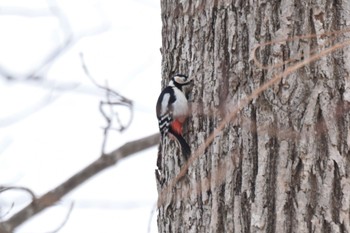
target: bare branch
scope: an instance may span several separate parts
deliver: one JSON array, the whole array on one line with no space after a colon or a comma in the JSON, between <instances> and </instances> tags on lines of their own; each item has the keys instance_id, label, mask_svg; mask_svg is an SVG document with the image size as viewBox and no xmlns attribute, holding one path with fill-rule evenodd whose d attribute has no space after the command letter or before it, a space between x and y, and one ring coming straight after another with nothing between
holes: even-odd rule
<instances>
[{"instance_id":1,"label":"bare branch","mask_svg":"<svg viewBox=\"0 0 350 233\"><path fill-rule=\"evenodd\" d=\"M0 193L11 190L16 190L23 191L27 193L31 196L32 200L35 200L36 198L36 196L33 191L28 188L24 187L16 186L0 186Z\"/></svg>"},{"instance_id":2,"label":"bare branch","mask_svg":"<svg viewBox=\"0 0 350 233\"><path fill-rule=\"evenodd\" d=\"M94 85L103 90L107 92L105 93L110 97L106 98L110 101L107 103L113 104L111 103L118 104L123 104L126 106L132 105L132 101L129 99L119 94L119 93L108 87L108 85L104 86L100 85L92 76L89 71L85 63L84 57L83 53L80 53L80 55L82 67L84 71L87 76L91 81ZM112 98L115 102L112 102L111 99Z\"/></svg>"},{"instance_id":3,"label":"bare branch","mask_svg":"<svg viewBox=\"0 0 350 233\"><path fill-rule=\"evenodd\" d=\"M50 10L54 16L58 19L62 29L67 36L69 37L74 34L71 26L69 20L61 8L58 4L56 0L47 0L47 3Z\"/></svg>"},{"instance_id":4,"label":"bare branch","mask_svg":"<svg viewBox=\"0 0 350 233\"><path fill-rule=\"evenodd\" d=\"M6 221L0 223L0 233L5 232L12 232L17 227L33 216L41 212L41 211L54 204L71 191L101 171L114 165L122 159L136 153L156 145L159 143L160 135L157 133L137 140L129 142L108 154L101 156L96 160L61 184L56 187L39 198L34 199L31 203L15 214Z\"/></svg>"},{"instance_id":5,"label":"bare branch","mask_svg":"<svg viewBox=\"0 0 350 233\"><path fill-rule=\"evenodd\" d=\"M105 92L106 101L100 101L99 108L101 114L104 118L106 122L106 126L104 128L104 135L101 149L102 153L100 154L105 154L105 150L107 142L108 135L110 130L115 129L113 126L113 120L116 120L118 126L117 131L121 132L128 128L132 122L133 116L133 104L131 100L124 97L114 90L109 87L107 82L105 86L100 85L92 76L89 71L84 60L83 53L80 53L82 67L86 75L94 85ZM116 106L124 106L129 109L130 115L128 122L125 125L121 120L118 113L115 109ZM103 107L107 106L107 110Z\"/></svg>"},{"instance_id":6,"label":"bare branch","mask_svg":"<svg viewBox=\"0 0 350 233\"><path fill-rule=\"evenodd\" d=\"M13 233L5 229L3 225L1 223L0 226L0 233Z\"/></svg>"},{"instance_id":7,"label":"bare branch","mask_svg":"<svg viewBox=\"0 0 350 233\"><path fill-rule=\"evenodd\" d=\"M40 65L34 69L34 71L30 73L27 77L27 79L40 79L41 72L48 67L61 55L77 41L77 40L72 37L69 37L64 40L66 41L60 45L59 45L51 51Z\"/></svg>"},{"instance_id":8,"label":"bare branch","mask_svg":"<svg viewBox=\"0 0 350 233\"><path fill-rule=\"evenodd\" d=\"M33 191L28 188L24 187L16 186L0 186L0 194L7 191L12 190L16 190L23 191L27 193L31 196L33 202L35 201L36 197ZM14 206L14 203L12 203L10 207L5 213L0 216L0 219L2 219L10 213ZM6 233L10 231L6 231L8 230L3 229L2 225L0 223L0 233Z\"/></svg>"},{"instance_id":9,"label":"bare branch","mask_svg":"<svg viewBox=\"0 0 350 233\"><path fill-rule=\"evenodd\" d=\"M82 38L99 34L109 29L109 25L102 23L97 26L79 33L75 34L72 30L69 19L66 16L63 11L58 4L56 0L47 0L48 8L43 8L35 9L19 7L0 7L0 13L5 14L27 16L34 17L56 17L60 24L60 29L65 33L63 42L59 44L48 53L43 59L41 63L36 67L29 72L21 79L12 74L4 67L0 66L0 75L9 81L18 79L19 80L33 80L42 79L41 75L51 67L51 66L57 59L59 57Z\"/></svg>"},{"instance_id":10,"label":"bare branch","mask_svg":"<svg viewBox=\"0 0 350 233\"><path fill-rule=\"evenodd\" d=\"M48 67L61 55L69 48L81 38L75 38L74 34L71 28L69 20L63 12L61 8L60 8L55 0L48 0L47 3L50 10L53 16L57 18L61 26L61 30L66 34L65 37L65 41L50 52L46 58L32 73L28 75L28 79L35 79L39 78L40 75L43 70Z\"/></svg>"}]
</instances>

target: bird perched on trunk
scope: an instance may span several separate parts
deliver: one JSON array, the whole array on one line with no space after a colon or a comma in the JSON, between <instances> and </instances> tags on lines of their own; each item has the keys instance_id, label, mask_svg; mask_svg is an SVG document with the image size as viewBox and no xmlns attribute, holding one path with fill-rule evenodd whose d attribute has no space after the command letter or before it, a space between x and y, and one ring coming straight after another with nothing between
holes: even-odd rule
<instances>
[{"instance_id":1,"label":"bird perched on trunk","mask_svg":"<svg viewBox=\"0 0 350 233\"><path fill-rule=\"evenodd\" d=\"M189 113L189 107L187 99L183 91L183 86L190 84L193 81L185 75L181 74L175 74L171 79L167 87L163 89L158 99L156 109L160 132L163 139L169 133L175 137L180 144L182 152L186 160L188 159L191 154L191 150L190 147L182 135L182 126L187 117Z\"/></svg>"}]
</instances>

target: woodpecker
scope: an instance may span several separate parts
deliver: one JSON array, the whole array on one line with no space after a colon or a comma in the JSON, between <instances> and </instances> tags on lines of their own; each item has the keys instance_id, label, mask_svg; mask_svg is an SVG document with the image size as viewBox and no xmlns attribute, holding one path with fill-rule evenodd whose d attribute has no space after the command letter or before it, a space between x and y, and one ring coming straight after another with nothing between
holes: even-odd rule
<instances>
[{"instance_id":1,"label":"woodpecker","mask_svg":"<svg viewBox=\"0 0 350 233\"><path fill-rule=\"evenodd\" d=\"M181 74L175 74L171 79L167 87L163 89L158 99L156 107L156 111L159 125L160 132L163 139L169 133L175 137L180 144L182 152L186 160L188 159L191 154L191 150L190 147L182 135L182 126L187 117L189 112L189 108L187 99L182 89L183 86L190 84L193 81L185 75Z\"/></svg>"}]
</instances>

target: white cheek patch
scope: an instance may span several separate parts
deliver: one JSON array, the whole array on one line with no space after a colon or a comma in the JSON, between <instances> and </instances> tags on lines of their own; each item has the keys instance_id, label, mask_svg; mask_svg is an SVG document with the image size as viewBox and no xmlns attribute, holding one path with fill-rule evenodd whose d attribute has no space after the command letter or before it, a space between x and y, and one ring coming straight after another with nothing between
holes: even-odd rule
<instances>
[{"instance_id":1,"label":"white cheek patch","mask_svg":"<svg viewBox=\"0 0 350 233\"><path fill-rule=\"evenodd\" d=\"M179 76L175 76L174 78L175 82L180 83L178 84L182 84L186 83L186 78L184 77Z\"/></svg>"},{"instance_id":2,"label":"white cheek patch","mask_svg":"<svg viewBox=\"0 0 350 233\"><path fill-rule=\"evenodd\" d=\"M179 76L175 76L174 78L175 82L180 83L182 83L183 82Z\"/></svg>"}]
</instances>

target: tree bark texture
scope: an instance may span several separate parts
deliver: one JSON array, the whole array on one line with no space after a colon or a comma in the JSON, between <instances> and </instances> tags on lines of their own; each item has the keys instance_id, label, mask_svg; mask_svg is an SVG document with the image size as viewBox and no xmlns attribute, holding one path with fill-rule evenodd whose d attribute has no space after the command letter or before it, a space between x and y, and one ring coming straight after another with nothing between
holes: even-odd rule
<instances>
[{"instance_id":1,"label":"tree bark texture","mask_svg":"<svg viewBox=\"0 0 350 233\"><path fill-rule=\"evenodd\" d=\"M350 51L347 46L317 60L280 79L243 107L237 116L230 121L200 156L190 165L186 175L167 191L163 192L185 164L174 142L166 139L160 149L160 158L158 162L157 181L159 194L158 213L158 232L350 232L350 117L349 113L350 91ZM310 56L349 39L350 33L326 34L332 32L346 30L350 22L350 1L328 0L259 0L202 0L198 1L184 0L161 0L162 32L162 74L165 85L171 72L185 73L194 78L194 85L188 97L193 104L193 111L184 130L193 151L197 149L233 108L260 86L299 62L307 60ZM253 49L260 44L286 38L290 39L257 48L256 57L265 67L260 67L254 59Z\"/></svg>"}]
</instances>

